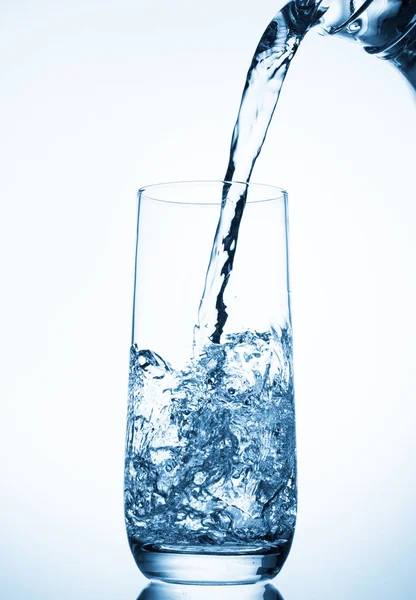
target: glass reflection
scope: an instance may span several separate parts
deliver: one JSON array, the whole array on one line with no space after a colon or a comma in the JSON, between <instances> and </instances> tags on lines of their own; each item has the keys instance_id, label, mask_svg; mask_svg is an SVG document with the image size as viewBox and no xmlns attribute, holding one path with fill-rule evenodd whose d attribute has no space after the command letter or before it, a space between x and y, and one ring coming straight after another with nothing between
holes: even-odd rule
<instances>
[{"instance_id":1,"label":"glass reflection","mask_svg":"<svg viewBox=\"0 0 416 600\"><path fill-rule=\"evenodd\" d=\"M204 586L189 585L169 584L158 582L153 582L142 591L137 600L284 600L276 588L269 584L260 583L247 585Z\"/></svg>"}]
</instances>

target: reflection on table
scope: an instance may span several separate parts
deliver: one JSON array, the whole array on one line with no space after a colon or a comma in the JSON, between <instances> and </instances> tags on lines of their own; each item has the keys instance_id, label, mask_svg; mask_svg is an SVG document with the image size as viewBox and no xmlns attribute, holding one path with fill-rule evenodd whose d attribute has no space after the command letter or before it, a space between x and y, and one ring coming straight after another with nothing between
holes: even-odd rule
<instances>
[{"instance_id":1,"label":"reflection on table","mask_svg":"<svg viewBox=\"0 0 416 600\"><path fill-rule=\"evenodd\" d=\"M261 583L246 585L203 586L189 585L169 584L153 582L142 591L137 600L284 600L278 590L269 584Z\"/></svg>"}]
</instances>

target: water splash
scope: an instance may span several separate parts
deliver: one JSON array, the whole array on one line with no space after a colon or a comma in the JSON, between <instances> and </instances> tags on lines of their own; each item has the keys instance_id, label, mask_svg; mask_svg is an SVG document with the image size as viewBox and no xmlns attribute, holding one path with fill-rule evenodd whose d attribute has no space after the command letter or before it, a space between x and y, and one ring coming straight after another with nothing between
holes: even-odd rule
<instances>
[{"instance_id":1,"label":"water splash","mask_svg":"<svg viewBox=\"0 0 416 600\"><path fill-rule=\"evenodd\" d=\"M291 335L288 328L279 333L275 331L264 333L250 331L226 336L223 344L210 344L199 358L191 361L183 371L176 371L158 355L148 350L131 349L128 428L125 475L125 495L127 531L131 539L161 547L178 546L201 548L214 544L219 547L271 548L291 542L296 516L296 464Z\"/></svg>"}]
</instances>

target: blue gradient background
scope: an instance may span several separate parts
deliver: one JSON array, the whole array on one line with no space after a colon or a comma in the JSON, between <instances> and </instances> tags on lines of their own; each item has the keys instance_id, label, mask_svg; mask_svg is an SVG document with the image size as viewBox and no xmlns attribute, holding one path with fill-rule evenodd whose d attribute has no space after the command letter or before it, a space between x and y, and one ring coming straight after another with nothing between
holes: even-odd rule
<instances>
[{"instance_id":1,"label":"blue gradient background","mask_svg":"<svg viewBox=\"0 0 416 600\"><path fill-rule=\"evenodd\" d=\"M3 0L0 24L1 97L0 130L1 389L0 597L10 600L135 600L145 583L131 558L124 532L122 489L128 353L132 302L136 188L157 181L222 177L246 70L260 34L279 7L272 0L219 2L104 0ZM284 186L290 194L292 276L299 459L299 521L293 549L283 572L274 582L286 600L414 599L415 575L415 401L416 211L414 177L415 135L414 98L401 78L390 66L342 40L324 38L313 32L304 42L288 76L267 143L252 180Z\"/></svg>"}]
</instances>

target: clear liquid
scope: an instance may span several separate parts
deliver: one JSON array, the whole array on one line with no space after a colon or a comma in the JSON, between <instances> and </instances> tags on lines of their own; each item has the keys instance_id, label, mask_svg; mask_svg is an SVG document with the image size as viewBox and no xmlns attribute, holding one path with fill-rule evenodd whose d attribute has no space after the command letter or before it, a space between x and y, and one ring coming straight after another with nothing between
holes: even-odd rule
<instances>
[{"instance_id":1,"label":"clear liquid","mask_svg":"<svg viewBox=\"0 0 416 600\"><path fill-rule=\"evenodd\" d=\"M222 333L228 316L224 294L232 269L248 187L238 181L248 182L262 146L289 66L304 35L323 15L316 0L291 1L272 20L261 39L249 70L233 135L220 216L212 250L194 336L194 354L183 371L176 370L162 357L134 345L131 350L125 477L125 511L128 537L137 562L143 572L170 580L188 580L190 562L165 564L160 557L151 567L143 566L149 555L146 550L176 557L181 553L206 554L251 554L272 555L276 558L267 566L261 562L253 566L252 581L262 573L276 574L284 562L293 538L296 515L296 462L291 330L289 322L282 331ZM201 570L200 581L224 581L224 568L220 566L212 575ZM236 570L229 577L230 582L240 580Z\"/></svg>"},{"instance_id":2,"label":"clear liquid","mask_svg":"<svg viewBox=\"0 0 416 600\"><path fill-rule=\"evenodd\" d=\"M131 350L127 449L125 471L125 492L127 531L131 542L163 550L171 548L195 551L215 546L223 552L235 550L271 552L278 546L291 546L296 514L296 476L295 429L292 363L292 344L289 330L283 330L280 335L275 332L260 333L248 331L227 336L222 345L210 344L197 360L193 358L183 371L176 371L158 355L147 350L141 351L134 345Z\"/></svg>"},{"instance_id":3,"label":"clear liquid","mask_svg":"<svg viewBox=\"0 0 416 600\"><path fill-rule=\"evenodd\" d=\"M247 195L247 186L240 182L249 182L257 158L261 150L290 64L302 40L309 29L318 23L325 10L320 8L320 0L296 0L289 3L274 17L261 37L248 72L236 123L233 131L228 168L226 172L223 193L221 212L215 236L198 315L198 325L195 329L195 349L203 348L208 339L219 344L228 315L224 295L232 269L238 240L238 233Z\"/></svg>"}]
</instances>

